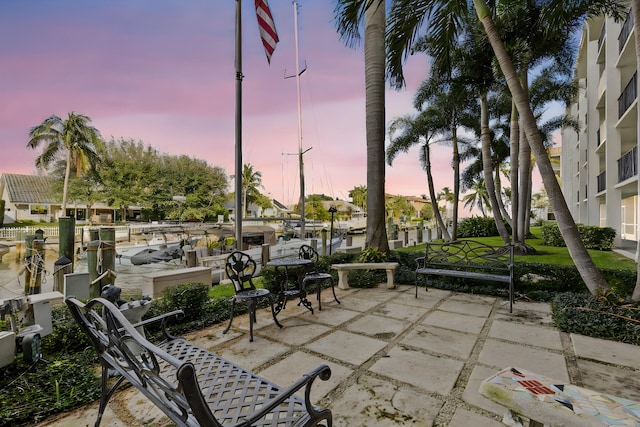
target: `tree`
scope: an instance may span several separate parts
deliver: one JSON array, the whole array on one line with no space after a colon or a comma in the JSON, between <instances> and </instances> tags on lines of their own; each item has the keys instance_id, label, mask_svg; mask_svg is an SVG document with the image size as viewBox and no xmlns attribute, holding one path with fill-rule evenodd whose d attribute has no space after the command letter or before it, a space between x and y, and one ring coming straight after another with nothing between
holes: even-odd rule
<instances>
[{"instance_id":1,"label":"tree","mask_svg":"<svg viewBox=\"0 0 640 427\"><path fill-rule=\"evenodd\" d=\"M385 219L385 47L386 13L384 0L337 0L335 11L338 31L345 42L349 44L359 40L359 31L358 27L364 15L364 44L367 154L367 231L365 245L385 253L389 251Z\"/></svg>"},{"instance_id":2,"label":"tree","mask_svg":"<svg viewBox=\"0 0 640 427\"><path fill-rule=\"evenodd\" d=\"M442 116L436 111L435 107L431 106L416 116L406 116L394 119L391 124L389 130L390 145L387 150L387 161L391 165L396 156L401 152L408 152L409 148L417 144L421 144L422 150L420 150L420 161L426 173L428 189L433 213L438 227L447 241L452 239L439 211L437 198L434 185L431 165L430 152L430 144L438 142L435 138L439 133L447 132L447 122L442 120Z\"/></svg>"},{"instance_id":3,"label":"tree","mask_svg":"<svg viewBox=\"0 0 640 427\"><path fill-rule=\"evenodd\" d=\"M472 209L477 206L481 213L483 217L487 217L487 209L490 213L492 210L487 189L484 180L480 180L475 182L471 189L472 191L464 196L462 199L466 208Z\"/></svg>"},{"instance_id":4,"label":"tree","mask_svg":"<svg viewBox=\"0 0 640 427\"><path fill-rule=\"evenodd\" d=\"M242 179L243 199L243 204L245 209L244 216L247 216L248 203L258 199L259 188L263 188L262 183L262 172L254 170L253 164L244 164L243 167Z\"/></svg>"},{"instance_id":5,"label":"tree","mask_svg":"<svg viewBox=\"0 0 640 427\"><path fill-rule=\"evenodd\" d=\"M348 195L351 199L353 204L361 208L366 211L367 207L367 190L366 186L357 186L353 188L353 189L349 191Z\"/></svg>"},{"instance_id":6,"label":"tree","mask_svg":"<svg viewBox=\"0 0 640 427\"><path fill-rule=\"evenodd\" d=\"M492 10L484 0L473 0L473 7L484 29L499 64L515 103L526 138L537 160L539 169L561 232L573 261L590 291L594 295L609 289L604 278L591 259L579 235L576 224L571 215L552 168L520 78L506 49L492 18ZM442 34L441 48L446 51L457 36L460 20L468 11L468 1L416 0L395 0L390 13L390 21L387 37L389 49L389 74L397 86L402 87L404 80L402 73L402 62L411 50L414 38L423 26L424 19L429 18L428 31ZM621 2L606 0L589 2L581 0L558 2L551 0L538 3L544 6L539 20L546 23L546 30L564 28L583 22L588 13L607 11L614 13L620 13Z\"/></svg>"},{"instance_id":7,"label":"tree","mask_svg":"<svg viewBox=\"0 0 640 427\"><path fill-rule=\"evenodd\" d=\"M516 71L491 17L491 12L484 0L473 0L474 7L483 26L502 70L519 113L528 142L537 160L539 169L555 216L560 230L571 256L582 278L593 295L607 291L609 287L603 275L596 267L589 255L581 239L576 225L566 203L545 148L527 97ZM573 19L579 19L584 16L590 11L585 2L576 1L559 4L549 3L549 20L571 21L572 17L567 13L574 12ZM589 4L599 3L594 1Z\"/></svg>"},{"instance_id":8,"label":"tree","mask_svg":"<svg viewBox=\"0 0 640 427\"><path fill-rule=\"evenodd\" d=\"M40 145L45 144L42 153L36 158L35 167L46 169L60 156L64 155L65 161L65 167L62 204L61 210L63 216L66 216L67 195L72 165L75 165L77 177L81 176L82 172L90 168L95 168L100 161L99 151L103 145L103 140L98 130L90 125L91 119L87 116L73 112L68 114L68 118L64 120L55 115L50 116L40 124L31 128L29 132L29 140L26 146L32 149L37 149Z\"/></svg>"}]
</instances>

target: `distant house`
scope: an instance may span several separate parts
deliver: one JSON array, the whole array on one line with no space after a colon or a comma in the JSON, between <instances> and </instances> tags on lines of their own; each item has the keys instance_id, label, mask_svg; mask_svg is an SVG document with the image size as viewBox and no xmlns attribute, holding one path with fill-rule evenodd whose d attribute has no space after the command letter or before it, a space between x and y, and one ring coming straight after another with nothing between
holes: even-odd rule
<instances>
[{"instance_id":1,"label":"distant house","mask_svg":"<svg viewBox=\"0 0 640 427\"><path fill-rule=\"evenodd\" d=\"M94 203L89 207L86 203L75 201L68 202L65 215L62 211L61 197L55 189L56 179L46 176L11 174L5 174L0 175L0 197L5 201L4 224L10 224L19 221L54 222L61 216L70 216L81 222L85 221L93 223L111 223L114 219L120 219L121 213L119 209L111 207L104 203ZM130 207L127 213L127 219L131 219L140 213L140 207Z\"/></svg>"}]
</instances>

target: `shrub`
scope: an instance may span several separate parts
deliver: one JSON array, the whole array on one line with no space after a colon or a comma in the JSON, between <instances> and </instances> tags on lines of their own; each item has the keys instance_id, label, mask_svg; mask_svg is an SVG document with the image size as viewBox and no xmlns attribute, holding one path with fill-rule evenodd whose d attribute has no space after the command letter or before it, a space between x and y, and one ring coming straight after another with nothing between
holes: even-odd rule
<instances>
[{"instance_id":1,"label":"shrub","mask_svg":"<svg viewBox=\"0 0 640 427\"><path fill-rule=\"evenodd\" d=\"M557 295L552 302L552 307L554 322L557 327L563 331L595 337L613 339L623 342L640 345L640 304L626 301L622 305L611 304L603 298L598 299L589 294L582 294L566 293Z\"/></svg>"},{"instance_id":2,"label":"shrub","mask_svg":"<svg viewBox=\"0 0 640 427\"><path fill-rule=\"evenodd\" d=\"M463 219L458 225L458 237L463 238L486 237L495 236L499 235L495 221L493 217L486 217L472 216L474 217ZM511 228L506 224L507 228Z\"/></svg>"},{"instance_id":3,"label":"shrub","mask_svg":"<svg viewBox=\"0 0 640 427\"><path fill-rule=\"evenodd\" d=\"M610 250L612 249L616 233L615 229L608 227L586 226L579 223L577 226L580 237L587 249L604 250ZM548 246L564 247L566 245L556 222L548 222L543 223L541 235L542 239L542 244Z\"/></svg>"}]
</instances>

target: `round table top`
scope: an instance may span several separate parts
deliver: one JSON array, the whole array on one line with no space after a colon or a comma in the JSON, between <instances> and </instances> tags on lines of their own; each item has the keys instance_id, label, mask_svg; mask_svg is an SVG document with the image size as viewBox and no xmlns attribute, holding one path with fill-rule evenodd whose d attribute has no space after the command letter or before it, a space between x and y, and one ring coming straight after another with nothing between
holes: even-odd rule
<instances>
[{"instance_id":1,"label":"round table top","mask_svg":"<svg viewBox=\"0 0 640 427\"><path fill-rule=\"evenodd\" d=\"M314 262L308 259L292 258L278 258L280 259L275 259L268 262L266 266L272 266L276 267L285 266L299 266L311 264Z\"/></svg>"}]
</instances>

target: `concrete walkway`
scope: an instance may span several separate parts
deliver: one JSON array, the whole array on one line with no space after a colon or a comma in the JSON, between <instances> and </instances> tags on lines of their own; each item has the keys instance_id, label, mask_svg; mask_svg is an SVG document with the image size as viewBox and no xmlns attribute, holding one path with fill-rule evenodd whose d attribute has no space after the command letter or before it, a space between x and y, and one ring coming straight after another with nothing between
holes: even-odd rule
<instances>
[{"instance_id":1,"label":"concrete walkway","mask_svg":"<svg viewBox=\"0 0 640 427\"><path fill-rule=\"evenodd\" d=\"M478 389L481 381L504 367L517 366L554 378L635 400L640 400L640 352L637 346L563 333L553 327L549 304L516 302L513 314L509 314L507 301L490 297L421 289L416 300L413 286L403 286L390 290L383 286L373 289L336 290L342 303L338 305L332 298L330 291L323 291L323 311L313 314L291 302L279 317L284 327L281 331L271 322L268 310L259 311L254 343L248 341L248 316L237 317L229 334L222 335L223 324L187 336L193 341L283 386L287 385L318 364L327 363L333 374L328 382L315 382L312 398L317 404L332 409L335 426L424 426L487 427L500 426L504 409L480 396ZM172 424L135 389L127 389L116 394L109 404L103 422L104 426L167 426ZM68 414L64 414L39 425L63 427L90 426L95 422L97 407L95 403Z\"/></svg>"}]
</instances>

